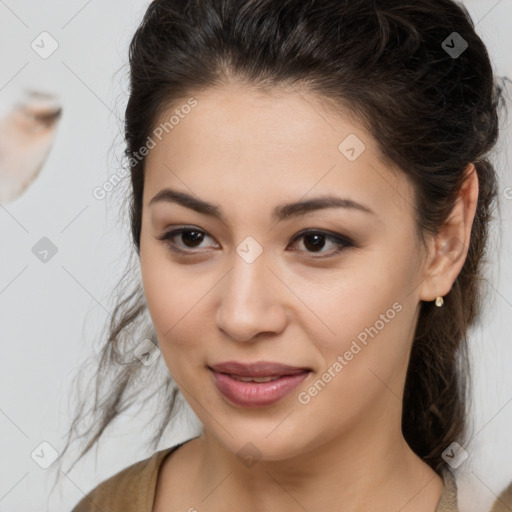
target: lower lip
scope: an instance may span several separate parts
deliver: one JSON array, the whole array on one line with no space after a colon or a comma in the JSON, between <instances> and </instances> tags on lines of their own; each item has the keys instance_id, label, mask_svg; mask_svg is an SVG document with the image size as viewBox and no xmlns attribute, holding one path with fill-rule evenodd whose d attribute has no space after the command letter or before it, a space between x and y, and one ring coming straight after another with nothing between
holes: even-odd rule
<instances>
[{"instance_id":1,"label":"lower lip","mask_svg":"<svg viewBox=\"0 0 512 512\"><path fill-rule=\"evenodd\" d=\"M278 379L272 381L260 383L254 382L244 382L234 379L228 375L210 370L214 378L215 384L222 395L235 405L241 407L263 407L272 405L280 400L292 391L302 382L307 378L310 372L305 372L295 375L284 376Z\"/></svg>"}]
</instances>

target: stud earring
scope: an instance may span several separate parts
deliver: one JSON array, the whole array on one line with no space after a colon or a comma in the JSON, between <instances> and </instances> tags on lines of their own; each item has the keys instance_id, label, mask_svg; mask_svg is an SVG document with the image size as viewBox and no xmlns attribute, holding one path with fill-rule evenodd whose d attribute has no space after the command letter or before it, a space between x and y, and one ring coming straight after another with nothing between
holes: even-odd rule
<instances>
[{"instance_id":1,"label":"stud earring","mask_svg":"<svg viewBox=\"0 0 512 512\"><path fill-rule=\"evenodd\" d=\"M435 301L435 303L437 307L441 307L444 303L443 297L439 296L438 296Z\"/></svg>"}]
</instances>

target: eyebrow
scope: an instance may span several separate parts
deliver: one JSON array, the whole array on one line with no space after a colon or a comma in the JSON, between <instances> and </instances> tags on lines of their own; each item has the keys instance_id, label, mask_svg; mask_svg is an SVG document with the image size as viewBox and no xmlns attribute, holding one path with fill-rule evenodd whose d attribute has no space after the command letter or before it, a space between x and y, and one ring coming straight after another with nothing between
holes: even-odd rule
<instances>
[{"instance_id":1,"label":"eyebrow","mask_svg":"<svg viewBox=\"0 0 512 512\"><path fill-rule=\"evenodd\" d=\"M324 195L315 198L281 205L275 207L272 213L272 219L276 221L281 221L309 213L318 210L330 208L343 208L356 210L373 215L377 215L371 208L348 198L343 198L330 195ZM202 214L218 218L225 223L225 219L220 206L204 201L186 193L168 188L164 188L155 195L149 202L149 206L159 202L176 203Z\"/></svg>"}]
</instances>

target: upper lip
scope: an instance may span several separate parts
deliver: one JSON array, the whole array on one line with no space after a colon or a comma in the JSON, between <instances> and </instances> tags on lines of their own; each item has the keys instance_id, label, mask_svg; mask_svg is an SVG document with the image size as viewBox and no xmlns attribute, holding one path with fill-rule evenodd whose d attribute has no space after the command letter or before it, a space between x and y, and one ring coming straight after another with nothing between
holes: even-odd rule
<instances>
[{"instance_id":1,"label":"upper lip","mask_svg":"<svg viewBox=\"0 0 512 512\"><path fill-rule=\"evenodd\" d=\"M274 362L269 362L265 361L250 363L243 363L235 361L228 361L209 366L209 368L217 372L222 373L231 374L243 377L267 377L290 375L295 375L306 371L310 371L310 368L304 367L296 367Z\"/></svg>"}]
</instances>

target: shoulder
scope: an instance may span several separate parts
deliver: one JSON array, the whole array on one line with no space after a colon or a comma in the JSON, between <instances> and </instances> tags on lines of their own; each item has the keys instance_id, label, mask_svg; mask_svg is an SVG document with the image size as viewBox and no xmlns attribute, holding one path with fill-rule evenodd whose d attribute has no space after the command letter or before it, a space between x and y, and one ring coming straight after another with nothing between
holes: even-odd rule
<instances>
[{"instance_id":1,"label":"shoulder","mask_svg":"<svg viewBox=\"0 0 512 512\"><path fill-rule=\"evenodd\" d=\"M435 512L458 512L457 493L457 488L455 476L453 474L449 469L445 468L441 473L441 475L443 482L443 489L438 503Z\"/></svg>"},{"instance_id":2,"label":"shoulder","mask_svg":"<svg viewBox=\"0 0 512 512\"><path fill-rule=\"evenodd\" d=\"M457 500L457 489L455 477L450 470L446 469L442 473L444 485L443 492L436 512L456 512L459 510ZM508 486L503 490L494 502L489 512L510 512L512 509L512 482L510 482Z\"/></svg>"},{"instance_id":3,"label":"shoulder","mask_svg":"<svg viewBox=\"0 0 512 512\"><path fill-rule=\"evenodd\" d=\"M154 453L152 456L128 466L99 484L81 499L71 512L141 512L150 511L153 503L154 493L159 468L165 456L177 447L171 447Z\"/></svg>"},{"instance_id":4,"label":"shoulder","mask_svg":"<svg viewBox=\"0 0 512 512\"><path fill-rule=\"evenodd\" d=\"M512 482L510 482L508 486L504 489L494 503L490 511L488 512L507 512L512 510Z\"/></svg>"}]
</instances>

